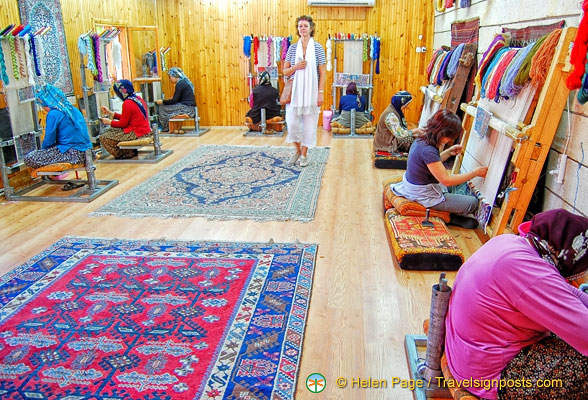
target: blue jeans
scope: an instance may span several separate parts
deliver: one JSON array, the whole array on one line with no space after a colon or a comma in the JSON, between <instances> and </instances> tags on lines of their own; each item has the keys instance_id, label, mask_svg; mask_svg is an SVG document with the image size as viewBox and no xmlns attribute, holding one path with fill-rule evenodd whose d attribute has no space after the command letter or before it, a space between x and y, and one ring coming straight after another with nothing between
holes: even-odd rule
<instances>
[{"instance_id":1,"label":"blue jeans","mask_svg":"<svg viewBox=\"0 0 588 400\"><path fill-rule=\"evenodd\" d=\"M455 214L461 214L465 215L472 214L477 210L478 206L478 200L475 196L447 193L443 193L445 199L446 200L430 208L439 211L444 211L449 212Z\"/></svg>"}]
</instances>

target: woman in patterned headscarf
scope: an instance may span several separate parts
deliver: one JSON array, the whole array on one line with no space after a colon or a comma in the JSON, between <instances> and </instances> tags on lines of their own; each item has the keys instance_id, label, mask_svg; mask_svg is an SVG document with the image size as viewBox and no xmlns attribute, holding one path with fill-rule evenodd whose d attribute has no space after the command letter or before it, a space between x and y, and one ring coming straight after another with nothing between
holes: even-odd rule
<instances>
[{"instance_id":1,"label":"woman in patterned headscarf","mask_svg":"<svg viewBox=\"0 0 588 400\"><path fill-rule=\"evenodd\" d=\"M175 90L172 99L163 100L159 99L155 101L158 105L157 116L163 131L169 131L168 123L170 118L181 114L185 114L191 117L195 116L195 104L194 86L181 69L177 67L172 67L167 71L170 81L175 84Z\"/></svg>"},{"instance_id":2,"label":"woman in patterned headscarf","mask_svg":"<svg viewBox=\"0 0 588 400\"><path fill-rule=\"evenodd\" d=\"M580 279L588 277L588 219L559 208L538 214L532 219L529 233L524 237L505 234L494 237L471 256L460 269L455 280L446 321L445 353L452 374L459 382L471 379L475 382L495 380L508 383L499 386L468 388L471 393L486 399L585 399L588 391L588 295L568 282L580 283ZM537 381L560 382L560 386L540 386Z\"/></svg>"},{"instance_id":3,"label":"woman in patterned headscarf","mask_svg":"<svg viewBox=\"0 0 588 400\"><path fill-rule=\"evenodd\" d=\"M406 91L400 91L391 98L391 103L384 111L380 117L374 137L374 151L385 151L391 154L408 152L415 136L422 134L422 130L420 128L409 130L404 115L404 110L412 100L412 95Z\"/></svg>"},{"instance_id":4,"label":"woman in patterned headscarf","mask_svg":"<svg viewBox=\"0 0 588 400\"><path fill-rule=\"evenodd\" d=\"M80 111L69 102L63 92L54 86L47 84L36 91L36 101L47 113L45 124L45 133L42 145L40 150L35 150L27 154L24 159L25 164L33 168L39 168L49 164L60 163L85 164L84 152L92 147L84 118Z\"/></svg>"},{"instance_id":5,"label":"woman in patterned headscarf","mask_svg":"<svg viewBox=\"0 0 588 400\"><path fill-rule=\"evenodd\" d=\"M258 84L253 90L253 106L246 114L245 122L249 129L255 131L259 131L260 129L259 124L261 120L261 109L266 108L266 120L268 123L281 121L283 119L280 116L281 108L279 104L279 91L271 85L270 75L266 70L260 73L258 80Z\"/></svg>"},{"instance_id":6,"label":"woman in patterned headscarf","mask_svg":"<svg viewBox=\"0 0 588 400\"><path fill-rule=\"evenodd\" d=\"M101 109L103 113L107 114L110 118L105 117L101 118L102 123L111 126L99 136L100 142L107 151L116 159L125 159L133 157L138 154L136 150L122 150L118 148L118 143L124 141L134 140L150 133L151 129L149 123L147 113L147 107L143 99L135 94L133 86L131 82L127 80L119 80L113 85L113 89L117 96L123 101L121 114L116 113L103 106Z\"/></svg>"}]
</instances>

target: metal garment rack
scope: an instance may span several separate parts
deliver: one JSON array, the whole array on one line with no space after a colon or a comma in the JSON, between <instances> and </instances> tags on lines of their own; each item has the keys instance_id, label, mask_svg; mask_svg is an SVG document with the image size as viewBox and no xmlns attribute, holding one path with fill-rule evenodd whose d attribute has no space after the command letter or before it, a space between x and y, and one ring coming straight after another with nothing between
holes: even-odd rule
<instances>
[{"instance_id":1,"label":"metal garment rack","mask_svg":"<svg viewBox=\"0 0 588 400\"><path fill-rule=\"evenodd\" d=\"M369 115L374 109L372 104L373 92L374 59L370 57L369 81L368 85L357 85L357 89L368 90L368 96L365 113ZM339 85L338 86L334 78L332 86L332 104L331 109L334 115L338 108L337 105L337 92L347 86L345 85ZM346 39L332 38L334 45L334 54L333 67L334 75L337 74L337 44L349 41L360 41L356 39ZM355 133L355 128L354 121L352 121L351 130L350 134L341 135L337 135L337 137L371 137L374 135L359 135Z\"/></svg>"}]
</instances>

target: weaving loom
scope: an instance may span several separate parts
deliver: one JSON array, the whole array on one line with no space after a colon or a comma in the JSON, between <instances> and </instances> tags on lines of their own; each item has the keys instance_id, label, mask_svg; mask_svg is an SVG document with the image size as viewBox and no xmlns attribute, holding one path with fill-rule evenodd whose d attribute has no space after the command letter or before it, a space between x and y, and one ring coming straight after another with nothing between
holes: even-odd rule
<instances>
[{"instance_id":1,"label":"weaving loom","mask_svg":"<svg viewBox=\"0 0 588 400\"><path fill-rule=\"evenodd\" d=\"M559 118L552 118L562 114L569 91L563 84L570 70L564 66L570 42L574 38L577 27L563 28L547 73L544 84L538 92L531 84L524 87L516 96L498 103L486 98L480 98L476 103L462 104L461 108L465 113L463 124L465 132L462 141L465 151L464 155L457 158L453 173L467 172L479 165L489 166L488 173L485 179L478 178L470 182L474 190L479 192L490 207L494 206L504 171L509 159L514 168L513 176L507 193L503 193L504 199L499 211L496 206L492 211L495 216L488 225L487 233L490 237L503 233L509 225L514 232L522 221L541 172L559 123ZM489 133L481 137L471 133L478 106L482 106L494 115L489 122ZM482 91L478 88L478 96Z\"/></svg>"}]
</instances>

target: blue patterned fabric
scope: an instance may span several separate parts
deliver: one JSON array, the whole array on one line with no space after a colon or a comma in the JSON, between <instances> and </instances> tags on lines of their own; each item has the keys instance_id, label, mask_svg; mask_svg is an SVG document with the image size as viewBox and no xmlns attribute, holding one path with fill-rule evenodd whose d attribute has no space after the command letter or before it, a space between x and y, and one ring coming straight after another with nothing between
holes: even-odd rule
<instances>
[{"instance_id":1,"label":"blue patterned fabric","mask_svg":"<svg viewBox=\"0 0 588 400\"><path fill-rule=\"evenodd\" d=\"M304 168L287 165L293 151L292 147L204 145L171 166L89 215L115 215L135 217L184 217L203 216L213 219L295 220L307 222L313 219L323 173L329 152L329 148L312 148L308 152L309 165Z\"/></svg>"},{"instance_id":2,"label":"blue patterned fabric","mask_svg":"<svg viewBox=\"0 0 588 400\"><path fill-rule=\"evenodd\" d=\"M32 31L36 31L43 27L48 26L52 28L44 35L38 38L43 47L43 53L39 55L42 60L44 82L51 84L59 88L67 95L73 94L73 84L68 53L67 48L60 2L59 0L18 0L19 9L21 18L21 23L30 25Z\"/></svg>"}]
</instances>

